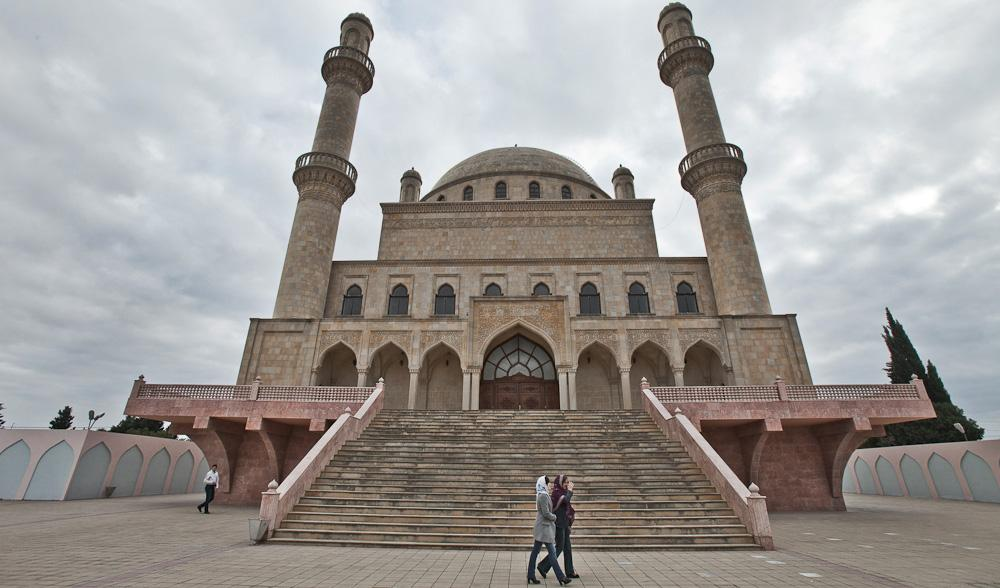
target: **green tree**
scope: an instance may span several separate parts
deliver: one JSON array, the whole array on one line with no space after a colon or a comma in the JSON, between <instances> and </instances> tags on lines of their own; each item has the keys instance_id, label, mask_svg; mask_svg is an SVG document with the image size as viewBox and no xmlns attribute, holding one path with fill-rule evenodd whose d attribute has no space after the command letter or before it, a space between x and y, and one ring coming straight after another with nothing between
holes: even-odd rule
<instances>
[{"instance_id":1,"label":"green tree","mask_svg":"<svg viewBox=\"0 0 1000 588\"><path fill-rule=\"evenodd\" d=\"M0 402L0 427L1 429L5 425L5 421L3 417L4 404Z\"/></svg>"},{"instance_id":2,"label":"green tree","mask_svg":"<svg viewBox=\"0 0 1000 588\"><path fill-rule=\"evenodd\" d=\"M923 380L928 396L932 403L936 414L936 418L885 426L886 436L869 440L863 447L883 447L903 445L960 441L982 439L985 432L974 420L966 416L961 408L954 404L934 364L929 360L925 368L915 348L900 322L895 320L887 307L886 316L888 325L883 327L883 338L887 346L890 357L885 369L891 383L909 383L914 375ZM955 427L955 423L960 423L965 431L965 436Z\"/></svg>"},{"instance_id":3,"label":"green tree","mask_svg":"<svg viewBox=\"0 0 1000 588\"><path fill-rule=\"evenodd\" d=\"M72 414L72 408L66 405L63 409L59 410L56 417L50 421L50 429L67 429L71 428L74 418Z\"/></svg>"},{"instance_id":4,"label":"green tree","mask_svg":"<svg viewBox=\"0 0 1000 588\"><path fill-rule=\"evenodd\" d=\"M112 426L109 430L111 432L150 436L175 439L177 437L165 430L163 421L142 418L138 417L126 416L116 425Z\"/></svg>"}]
</instances>

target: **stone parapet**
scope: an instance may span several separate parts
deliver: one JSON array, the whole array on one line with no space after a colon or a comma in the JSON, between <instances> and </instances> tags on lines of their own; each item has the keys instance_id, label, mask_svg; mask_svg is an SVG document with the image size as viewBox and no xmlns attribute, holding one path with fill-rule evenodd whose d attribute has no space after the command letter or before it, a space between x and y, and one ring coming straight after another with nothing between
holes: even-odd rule
<instances>
[{"instance_id":1,"label":"stone parapet","mask_svg":"<svg viewBox=\"0 0 1000 588\"><path fill-rule=\"evenodd\" d=\"M338 46L328 50L325 55L321 70L324 80L329 84L341 81L350 83L355 85L361 94L367 93L373 85L375 70L374 64L365 53L355 48L344 46Z\"/></svg>"},{"instance_id":2,"label":"stone parapet","mask_svg":"<svg viewBox=\"0 0 1000 588\"><path fill-rule=\"evenodd\" d=\"M678 39L668 44L658 57L657 63L660 74L661 81L672 89L680 79L692 75L708 75L713 68L714 60L710 45L706 39L693 35Z\"/></svg>"}]
</instances>

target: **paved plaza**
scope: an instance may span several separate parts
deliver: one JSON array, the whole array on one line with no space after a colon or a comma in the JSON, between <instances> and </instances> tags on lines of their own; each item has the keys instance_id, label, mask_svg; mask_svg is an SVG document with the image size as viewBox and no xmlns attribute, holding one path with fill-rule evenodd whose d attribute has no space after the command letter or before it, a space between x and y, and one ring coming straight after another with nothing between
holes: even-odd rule
<instances>
[{"instance_id":1,"label":"paved plaza","mask_svg":"<svg viewBox=\"0 0 1000 588\"><path fill-rule=\"evenodd\" d=\"M169 586L185 584L222 586L523 586L528 549L517 552L490 552L248 545L247 519L257 514L254 508L218 506L210 516L199 515L194 508L199 496L164 496L64 502L0 502L0 586ZM580 578L575 586L1000 586L1000 505L898 498L849 496L849 513L773 514L777 552L578 552L575 557ZM551 575L544 585L558 585Z\"/></svg>"}]
</instances>

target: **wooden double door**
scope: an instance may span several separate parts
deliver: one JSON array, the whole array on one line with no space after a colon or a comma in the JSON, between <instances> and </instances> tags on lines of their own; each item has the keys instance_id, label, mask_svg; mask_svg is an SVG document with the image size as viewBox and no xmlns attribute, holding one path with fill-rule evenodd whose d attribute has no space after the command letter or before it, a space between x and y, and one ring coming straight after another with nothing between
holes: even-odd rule
<instances>
[{"instance_id":1,"label":"wooden double door","mask_svg":"<svg viewBox=\"0 0 1000 588\"><path fill-rule=\"evenodd\" d=\"M520 374L499 379L480 382L480 409L487 410L491 409L500 410L526 410L559 409L559 394L557 380L545 380Z\"/></svg>"}]
</instances>

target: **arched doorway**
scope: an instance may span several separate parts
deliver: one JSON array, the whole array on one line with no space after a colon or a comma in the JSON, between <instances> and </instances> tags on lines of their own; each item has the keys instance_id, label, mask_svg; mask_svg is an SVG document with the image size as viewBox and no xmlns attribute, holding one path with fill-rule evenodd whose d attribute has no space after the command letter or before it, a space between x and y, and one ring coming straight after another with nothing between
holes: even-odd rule
<instances>
[{"instance_id":1,"label":"arched doorway","mask_svg":"<svg viewBox=\"0 0 1000 588\"><path fill-rule=\"evenodd\" d=\"M547 349L524 336L517 334L491 349L484 362L480 387L480 409L559 409L559 394L555 363Z\"/></svg>"},{"instance_id":2,"label":"arched doorway","mask_svg":"<svg viewBox=\"0 0 1000 588\"><path fill-rule=\"evenodd\" d=\"M338 343L331 347L323 354L321 362L316 374L315 386L358 386L356 357L353 351L343 343Z\"/></svg>"},{"instance_id":3,"label":"arched doorway","mask_svg":"<svg viewBox=\"0 0 1000 588\"><path fill-rule=\"evenodd\" d=\"M600 344L595 342L583 350L579 355L576 379L577 405L578 410L610 410L622 408L622 401L620 371L613 355L607 348Z\"/></svg>"},{"instance_id":4,"label":"arched doorway","mask_svg":"<svg viewBox=\"0 0 1000 588\"><path fill-rule=\"evenodd\" d=\"M374 386L380 378L384 378L384 384L385 396L383 405L385 409L408 409L409 393L409 377L408 358L405 352L391 342L377 350L372 358L367 377L367 386Z\"/></svg>"},{"instance_id":5,"label":"arched doorway","mask_svg":"<svg viewBox=\"0 0 1000 588\"><path fill-rule=\"evenodd\" d=\"M463 375L459 358L453 349L442 343L427 351L421 365L416 408L434 410L462 410Z\"/></svg>"},{"instance_id":6,"label":"arched doorway","mask_svg":"<svg viewBox=\"0 0 1000 588\"><path fill-rule=\"evenodd\" d=\"M632 404L633 408L642 407L641 381L644 377L651 387L676 385L669 359L663 349L654 343L647 341L632 352L630 378Z\"/></svg>"},{"instance_id":7,"label":"arched doorway","mask_svg":"<svg viewBox=\"0 0 1000 588\"><path fill-rule=\"evenodd\" d=\"M685 355L684 382L685 386L725 386L725 375L720 358L714 349L701 340L688 349Z\"/></svg>"}]
</instances>

